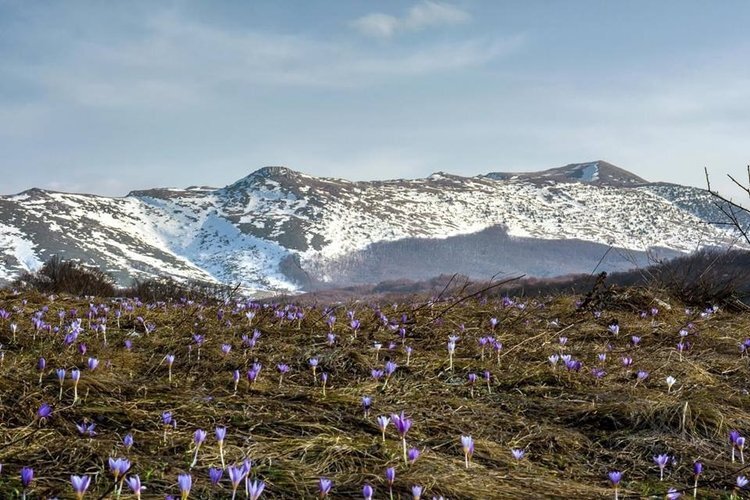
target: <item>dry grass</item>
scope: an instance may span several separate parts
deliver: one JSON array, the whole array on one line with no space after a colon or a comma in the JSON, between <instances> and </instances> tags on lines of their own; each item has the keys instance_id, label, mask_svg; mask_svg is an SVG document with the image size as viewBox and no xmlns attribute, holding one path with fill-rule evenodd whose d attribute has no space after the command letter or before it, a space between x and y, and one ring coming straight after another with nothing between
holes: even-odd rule
<instances>
[{"instance_id":1,"label":"dry grass","mask_svg":"<svg viewBox=\"0 0 750 500\"><path fill-rule=\"evenodd\" d=\"M614 469L625 472L620 497L662 497L670 486L692 492L692 462L699 459L706 464L699 496L716 499L729 494L743 464L731 463L727 434L730 429L750 430L748 357L741 357L737 344L750 334L750 315L721 311L707 318L687 314L679 303L669 310L654 297L630 292L611 299L600 318L575 308L575 297L563 296L544 302L528 302L525 309L503 306L500 301L467 301L443 314L449 302L418 308L410 304L384 305L381 311L391 319L408 315L406 344L414 349L409 367L398 336L378 322L372 307L360 304L336 308L336 346L326 345L327 328L320 308L308 308L301 325L277 320L271 307L260 310L251 327L243 312L226 305L220 322L216 307L191 304L144 306L123 315L118 330L113 314L118 305L110 303L106 346L101 335L88 330L78 338L89 347L86 355L63 345L61 333L34 333L30 318L34 312L49 306L44 319L56 327L58 310L75 308L85 317L90 301L0 293L0 307L13 312L10 320L0 320L0 338L5 354L0 381L0 498L14 498L21 490L18 470L32 465L37 473L31 489L36 497L70 496L69 474L92 474L89 498L110 497L113 483L107 467L108 457L127 456L147 488L147 499L177 493L176 474L189 471L194 429L206 429L210 434L200 451L191 498L228 498L232 493L225 473L221 488L210 486L207 469L221 464L212 429L219 424L228 428L225 452L228 465L249 457L254 463L251 475L268 483L264 498L311 498L317 495L317 479L323 475L334 480L333 498L361 498L361 486L368 481L376 488L376 498L386 498L385 467L397 467L394 495L406 499L413 484L425 486L425 498L604 498L612 496L606 473ZM409 468L402 463L400 441L391 425L382 444L375 417L402 411L415 420L406 440L423 453ZM565 351L584 363L580 373L550 367L546 357L560 351L559 336L569 337ZM81 367L80 400L73 405L72 382L67 378L62 402L54 368ZM505 345L498 359L490 348L482 361L477 338L490 334L489 317L501 320L494 334ZM369 375L388 358L400 365L385 391ZM306 360L318 355L320 368L331 375L326 396L314 381ZM687 339L694 345L680 362L676 348L679 330L692 320L696 328ZM477 444L472 468L465 469L459 436L472 434ZM668 465L663 483L651 458L660 452L676 457L677 465ZM460 335L452 372L448 367L446 342L449 334ZM244 349L240 337L257 327L263 334L254 350ZM75 424L85 420L97 423L95 438L79 437ZM243 375L254 361L264 365L259 380L251 387ZM345 316L348 309L354 309L363 327L354 339ZM51 420L42 424L34 414L44 401L55 406ZM640 318L636 312L648 299L661 310L656 317ZM165 436L161 416L165 410L173 412L178 427ZM176 354L172 383L168 383L164 355ZM280 388L275 365L284 362L292 367ZM49 364L40 386L35 365L41 355ZM394 351L381 350L376 361L374 341L398 343ZM373 398L372 414L365 419L360 400L366 394ZM466 381L469 371L481 375L472 396ZM197 332L206 336L199 358L191 336ZM127 453L120 442L130 431L136 445ZM84 369L89 355L102 360L95 372ZM516 463L510 448L525 448L528 458ZM146 335L137 315L156 325L156 331ZM232 370L243 373L238 392L233 393ZM634 373L643 368L651 377L636 386ZM621 324L618 337L606 331L614 318ZM492 373L491 392L480 378L485 369ZM601 365L608 373L598 381L590 370ZM626 354L635 360L629 372L619 362ZM678 380L669 394L664 379L669 374ZM19 324L16 341L11 338L9 322ZM628 343L632 334L643 338L637 349ZM234 346L227 357L220 352L223 342ZM122 348L126 337L133 341L132 352ZM604 364L596 359L602 351L608 354Z\"/></svg>"}]
</instances>

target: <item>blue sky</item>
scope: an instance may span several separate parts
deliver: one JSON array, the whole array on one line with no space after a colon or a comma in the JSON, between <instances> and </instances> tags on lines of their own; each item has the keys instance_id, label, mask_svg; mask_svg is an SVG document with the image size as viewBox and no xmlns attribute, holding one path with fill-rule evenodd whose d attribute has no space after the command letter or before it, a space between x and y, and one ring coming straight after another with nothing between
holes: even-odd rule
<instances>
[{"instance_id":1,"label":"blue sky","mask_svg":"<svg viewBox=\"0 0 750 500\"><path fill-rule=\"evenodd\" d=\"M750 1L475 1L215 1L129 2L0 0L0 170L4 174L0 193L17 192L32 186L113 195L152 186L225 185L265 165L284 165L310 174L365 179L425 176L440 170L469 176L496 170L535 170L602 158L648 179L703 186L703 166L709 166L717 185L727 190L724 173L742 174L750 156Z\"/></svg>"}]
</instances>

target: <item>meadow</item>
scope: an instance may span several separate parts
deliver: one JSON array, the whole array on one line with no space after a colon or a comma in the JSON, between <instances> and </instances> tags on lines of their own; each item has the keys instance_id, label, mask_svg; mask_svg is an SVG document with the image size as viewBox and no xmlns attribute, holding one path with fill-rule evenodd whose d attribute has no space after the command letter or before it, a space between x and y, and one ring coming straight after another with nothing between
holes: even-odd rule
<instances>
[{"instance_id":1,"label":"meadow","mask_svg":"<svg viewBox=\"0 0 750 500\"><path fill-rule=\"evenodd\" d=\"M83 298L7 290L0 293L0 464L0 498L332 498L414 499L629 498L746 498L745 436L750 430L749 374L750 314L721 306L689 307L654 290L625 286L595 300L564 294L544 298L446 297L390 303L298 304L235 299L220 304L183 299L148 303L135 299Z\"/></svg>"}]
</instances>

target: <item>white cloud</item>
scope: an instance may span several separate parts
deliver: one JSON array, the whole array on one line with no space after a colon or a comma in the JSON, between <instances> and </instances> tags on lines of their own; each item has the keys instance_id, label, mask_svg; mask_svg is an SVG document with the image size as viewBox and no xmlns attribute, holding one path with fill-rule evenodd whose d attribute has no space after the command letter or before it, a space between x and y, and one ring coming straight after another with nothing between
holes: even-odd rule
<instances>
[{"instance_id":1,"label":"white cloud","mask_svg":"<svg viewBox=\"0 0 750 500\"><path fill-rule=\"evenodd\" d=\"M396 50L321 40L298 34L291 35L269 32L223 30L170 12L152 17L136 38L96 43L71 37L58 43L67 46L66 56L34 64L18 63L0 68L0 73L44 87L48 95L89 107L118 108L132 106L179 109L225 95L228 86L275 85L324 87L349 87L370 85L397 78L406 78L480 66L517 49L524 42L520 36L503 39L466 39L448 43L427 44ZM413 8L404 23L415 27L461 17L448 7L428 2Z\"/></svg>"},{"instance_id":2,"label":"white cloud","mask_svg":"<svg viewBox=\"0 0 750 500\"><path fill-rule=\"evenodd\" d=\"M461 24L469 21L471 17L467 12L451 5L425 0L410 8L406 14L401 17L380 13L372 13L353 20L350 25L364 35L380 38L389 38L399 33L419 31L427 28L440 26Z\"/></svg>"}]
</instances>

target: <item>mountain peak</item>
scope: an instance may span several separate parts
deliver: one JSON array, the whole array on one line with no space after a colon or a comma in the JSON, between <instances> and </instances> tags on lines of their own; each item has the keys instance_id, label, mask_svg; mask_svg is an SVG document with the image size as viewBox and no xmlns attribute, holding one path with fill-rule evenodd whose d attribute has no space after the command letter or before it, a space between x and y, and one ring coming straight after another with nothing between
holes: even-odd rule
<instances>
[{"instance_id":1,"label":"mountain peak","mask_svg":"<svg viewBox=\"0 0 750 500\"><path fill-rule=\"evenodd\" d=\"M251 173L249 177L279 178L290 177L296 176L300 174L299 172L295 171L284 166L265 166Z\"/></svg>"},{"instance_id":2,"label":"mountain peak","mask_svg":"<svg viewBox=\"0 0 750 500\"><path fill-rule=\"evenodd\" d=\"M516 179L540 183L549 182L579 182L603 186L624 187L648 184L646 180L628 171L602 160L569 164L564 166L536 172L492 172L483 176L496 180L507 180Z\"/></svg>"}]
</instances>

